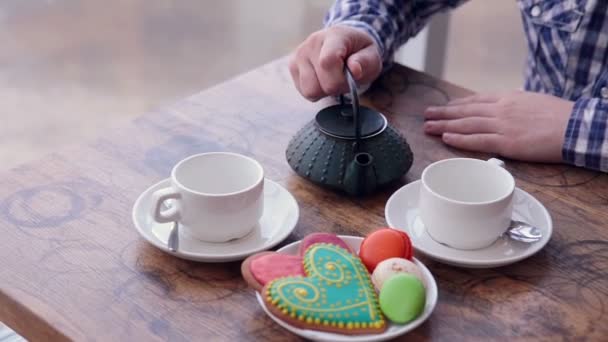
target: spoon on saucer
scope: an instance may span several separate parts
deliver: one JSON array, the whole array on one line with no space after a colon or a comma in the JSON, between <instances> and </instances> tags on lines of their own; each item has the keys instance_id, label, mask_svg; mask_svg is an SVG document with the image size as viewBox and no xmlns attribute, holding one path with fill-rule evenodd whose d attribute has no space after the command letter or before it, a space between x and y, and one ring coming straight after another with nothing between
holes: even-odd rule
<instances>
[{"instance_id":1,"label":"spoon on saucer","mask_svg":"<svg viewBox=\"0 0 608 342\"><path fill-rule=\"evenodd\" d=\"M167 242L169 250L172 252L176 252L179 247L179 237L178 239L179 233L179 225L177 221L175 221L172 228Z\"/></svg>"},{"instance_id":2,"label":"spoon on saucer","mask_svg":"<svg viewBox=\"0 0 608 342\"><path fill-rule=\"evenodd\" d=\"M539 241L542 237L542 233L540 229L525 222L513 220L512 219L510 225L503 235L508 235L508 237L514 240L526 243L533 243Z\"/></svg>"}]
</instances>

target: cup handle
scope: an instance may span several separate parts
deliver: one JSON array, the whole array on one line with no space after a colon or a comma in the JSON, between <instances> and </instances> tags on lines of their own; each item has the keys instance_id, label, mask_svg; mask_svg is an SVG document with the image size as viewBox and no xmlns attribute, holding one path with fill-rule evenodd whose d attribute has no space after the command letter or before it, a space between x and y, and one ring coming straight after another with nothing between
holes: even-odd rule
<instances>
[{"instance_id":1,"label":"cup handle","mask_svg":"<svg viewBox=\"0 0 608 342\"><path fill-rule=\"evenodd\" d=\"M504 161L501 160L496 158L491 158L486 161L488 162L495 165L500 167L505 168L505 164Z\"/></svg>"},{"instance_id":2,"label":"cup handle","mask_svg":"<svg viewBox=\"0 0 608 342\"><path fill-rule=\"evenodd\" d=\"M176 206L172 206L168 209L164 211L161 211L161 207L164 202L169 199L181 199L181 194L175 189L170 187L157 190L152 195L153 210L152 215L155 221L162 223L177 221L180 219L180 214Z\"/></svg>"}]
</instances>

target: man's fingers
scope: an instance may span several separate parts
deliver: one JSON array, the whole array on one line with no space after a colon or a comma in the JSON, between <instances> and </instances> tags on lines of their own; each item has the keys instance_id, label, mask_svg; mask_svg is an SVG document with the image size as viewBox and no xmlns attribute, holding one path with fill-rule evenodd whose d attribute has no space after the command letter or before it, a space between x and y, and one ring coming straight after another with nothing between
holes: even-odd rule
<instances>
[{"instance_id":1,"label":"man's fingers","mask_svg":"<svg viewBox=\"0 0 608 342\"><path fill-rule=\"evenodd\" d=\"M479 133L498 133L496 121L492 118L484 117L468 117L464 118L449 120L436 120L426 121L424 124L424 130L426 134L440 135L447 132L452 133L470 134Z\"/></svg>"},{"instance_id":2,"label":"man's fingers","mask_svg":"<svg viewBox=\"0 0 608 342\"><path fill-rule=\"evenodd\" d=\"M434 120L455 119L475 116L482 117L488 117L492 116L493 105L486 103L470 103L472 104L452 105L448 106L430 107L425 110L424 115L426 120Z\"/></svg>"},{"instance_id":3,"label":"man's fingers","mask_svg":"<svg viewBox=\"0 0 608 342\"><path fill-rule=\"evenodd\" d=\"M382 61L377 48L374 44L371 44L348 57L347 64L352 73L354 78L361 83L370 83L379 75L382 69Z\"/></svg>"},{"instance_id":4,"label":"man's fingers","mask_svg":"<svg viewBox=\"0 0 608 342\"><path fill-rule=\"evenodd\" d=\"M465 97L452 100L448 102L447 106L475 103L493 103L498 102L500 96L493 94L477 94Z\"/></svg>"},{"instance_id":5,"label":"man's fingers","mask_svg":"<svg viewBox=\"0 0 608 342\"><path fill-rule=\"evenodd\" d=\"M476 134L443 133L442 138L443 142L448 145L461 149L472 151L488 153L495 153L500 154L502 145L501 135L492 133Z\"/></svg>"},{"instance_id":6,"label":"man's fingers","mask_svg":"<svg viewBox=\"0 0 608 342\"><path fill-rule=\"evenodd\" d=\"M355 79L361 83L371 83L380 73L382 66L382 60L376 43L369 33L359 29L341 25L337 25L317 31L310 35L303 43L299 45L290 62L289 69L295 85L299 92L309 100L314 101L326 96L345 93L349 91L344 72L344 66L346 59Z\"/></svg>"},{"instance_id":7,"label":"man's fingers","mask_svg":"<svg viewBox=\"0 0 608 342\"><path fill-rule=\"evenodd\" d=\"M312 64L308 61L304 61L298 65L299 79L299 89L301 94L306 98L311 101L316 101L325 96L325 93L323 92Z\"/></svg>"},{"instance_id":8,"label":"man's fingers","mask_svg":"<svg viewBox=\"0 0 608 342\"><path fill-rule=\"evenodd\" d=\"M336 95L345 92L347 88L346 80L343 71L347 50L346 41L344 37L340 35L328 35L322 44L318 58L313 64L321 87L326 95Z\"/></svg>"},{"instance_id":9,"label":"man's fingers","mask_svg":"<svg viewBox=\"0 0 608 342\"><path fill-rule=\"evenodd\" d=\"M300 83L299 70L298 61L295 54L291 56L289 64L289 71L292 78L294 84L298 91L301 93L300 87L299 84Z\"/></svg>"}]
</instances>

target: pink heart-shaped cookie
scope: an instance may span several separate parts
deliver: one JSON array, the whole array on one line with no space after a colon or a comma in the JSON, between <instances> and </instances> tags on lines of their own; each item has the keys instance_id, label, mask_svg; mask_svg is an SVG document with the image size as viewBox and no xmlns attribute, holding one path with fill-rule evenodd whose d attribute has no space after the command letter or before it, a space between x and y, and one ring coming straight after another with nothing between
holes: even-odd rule
<instances>
[{"instance_id":1,"label":"pink heart-shaped cookie","mask_svg":"<svg viewBox=\"0 0 608 342\"><path fill-rule=\"evenodd\" d=\"M260 291L264 285L273 280L282 277L304 275L304 271L302 267L302 259L300 256L288 255L272 252L263 252L251 256L244 261L241 267L242 274L247 283L256 290Z\"/></svg>"},{"instance_id":2,"label":"pink heart-shaped cookie","mask_svg":"<svg viewBox=\"0 0 608 342\"><path fill-rule=\"evenodd\" d=\"M302 265L302 257L310 246L314 244L321 243L329 244L341 247L352 253L354 253L350 247L341 239L337 235L329 233L313 233L305 237L301 242L299 249L299 255L289 255L272 252L262 252L249 257L241 264L241 272L246 282L258 292L269 282L278 278L292 276L304 276L305 274Z\"/></svg>"}]
</instances>

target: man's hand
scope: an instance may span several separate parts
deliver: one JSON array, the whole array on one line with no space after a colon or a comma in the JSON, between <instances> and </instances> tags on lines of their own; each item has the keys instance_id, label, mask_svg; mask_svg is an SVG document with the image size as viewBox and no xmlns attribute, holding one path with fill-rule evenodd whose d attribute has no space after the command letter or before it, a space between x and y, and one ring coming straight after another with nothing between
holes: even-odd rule
<instances>
[{"instance_id":1,"label":"man's hand","mask_svg":"<svg viewBox=\"0 0 608 342\"><path fill-rule=\"evenodd\" d=\"M567 125L574 103L552 96L535 93L518 91L502 95L477 95L452 101L445 106L439 107L429 107L425 112L424 131L429 134L442 136L444 143L461 149L498 154L504 157L526 161L549 162L562 162L562 147Z\"/></svg>"},{"instance_id":2,"label":"man's hand","mask_svg":"<svg viewBox=\"0 0 608 342\"><path fill-rule=\"evenodd\" d=\"M310 101L316 101L324 97L349 92L343 69L345 60L355 79L360 83L370 83L380 74L382 67L382 61L378 47L373 38L364 31L346 26L334 26L313 33L300 45L292 56L289 66L290 72L296 87L300 93Z\"/></svg>"}]
</instances>

